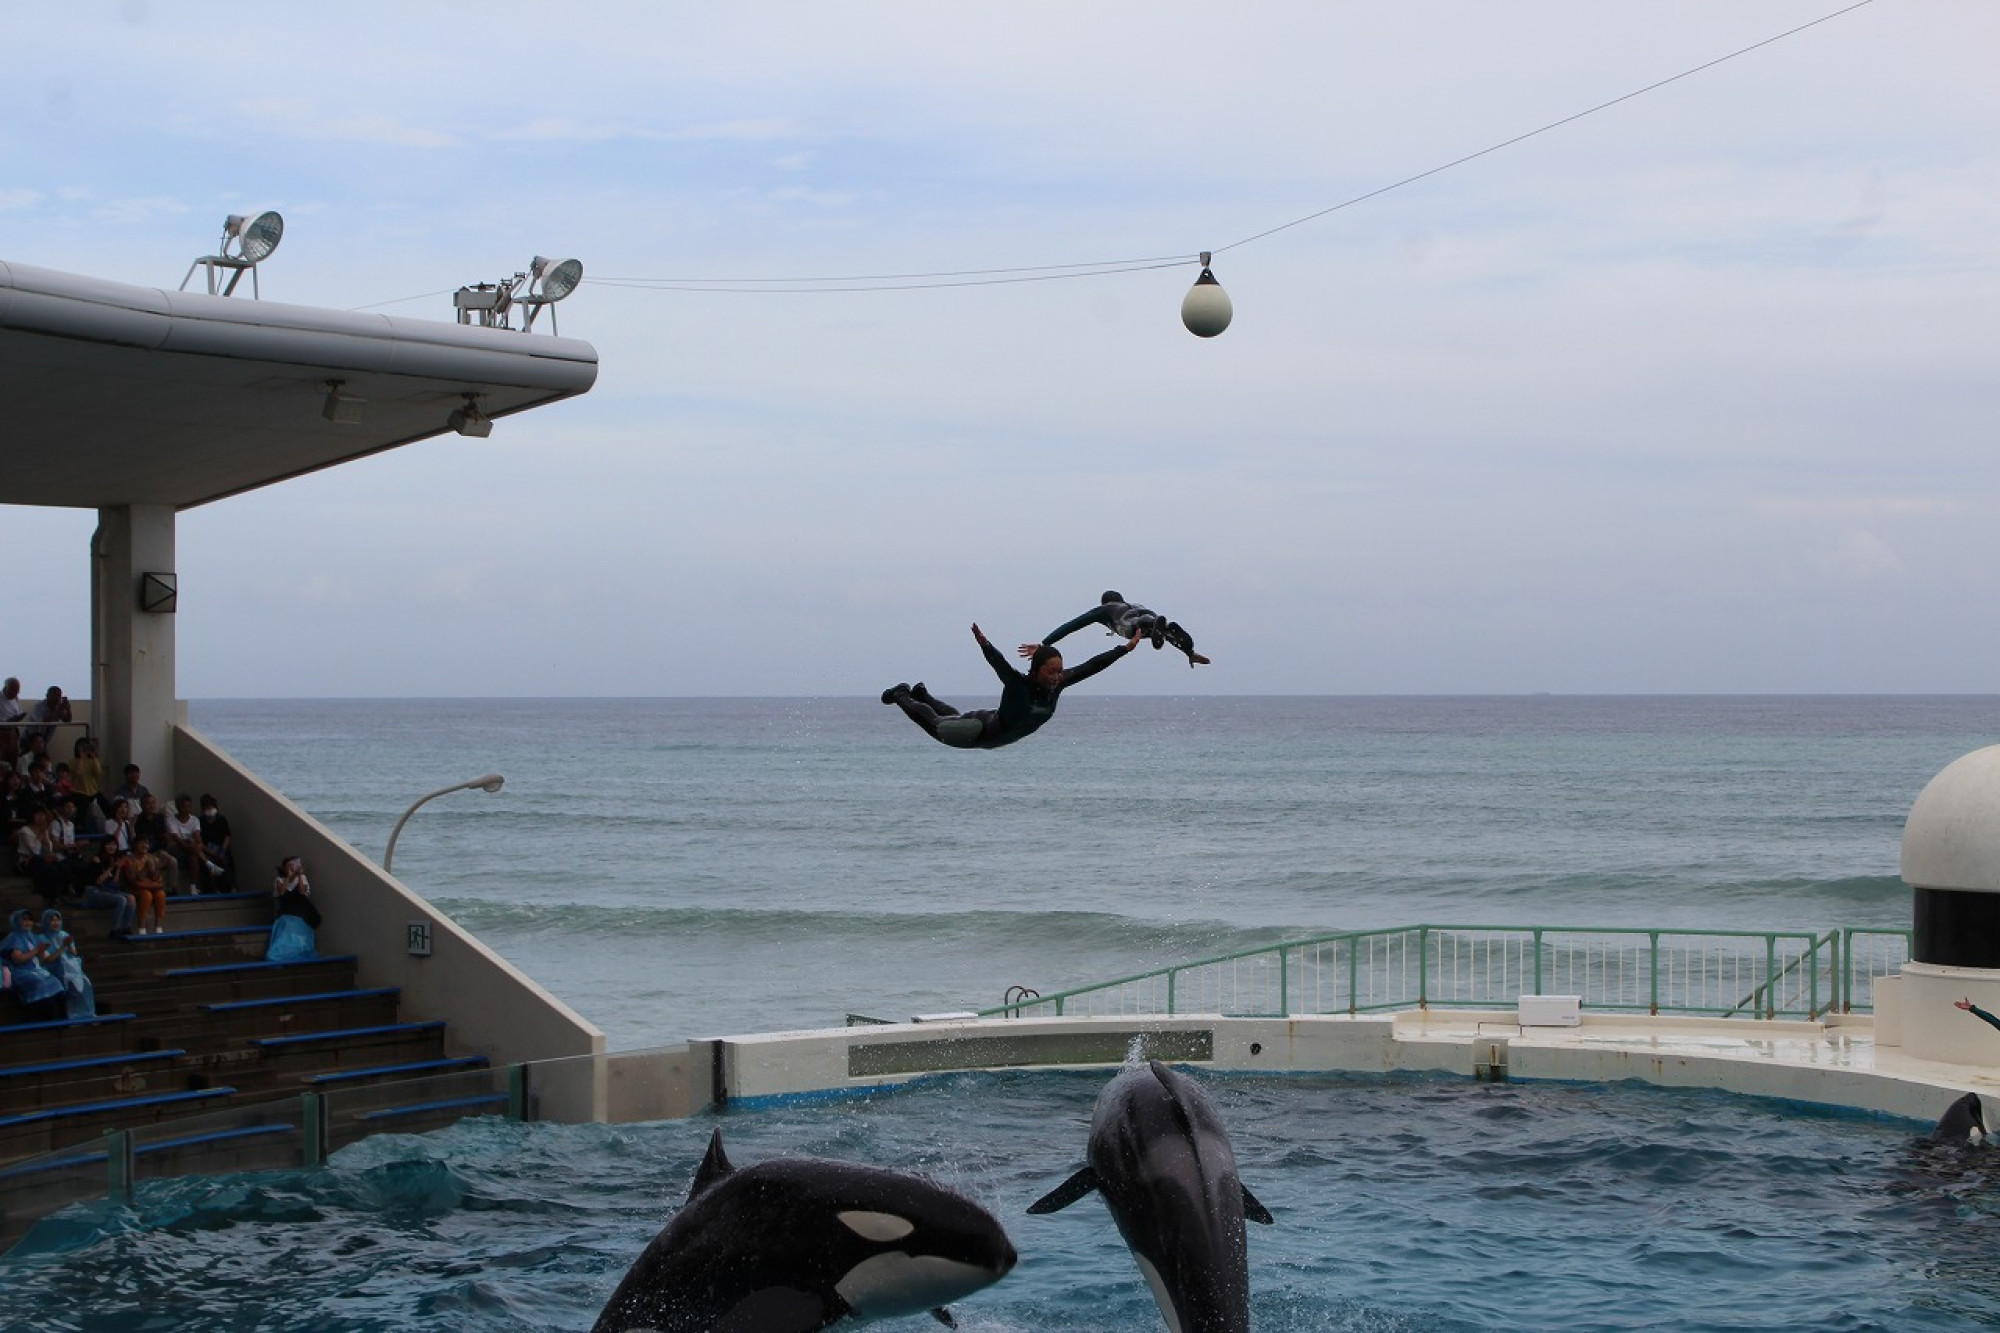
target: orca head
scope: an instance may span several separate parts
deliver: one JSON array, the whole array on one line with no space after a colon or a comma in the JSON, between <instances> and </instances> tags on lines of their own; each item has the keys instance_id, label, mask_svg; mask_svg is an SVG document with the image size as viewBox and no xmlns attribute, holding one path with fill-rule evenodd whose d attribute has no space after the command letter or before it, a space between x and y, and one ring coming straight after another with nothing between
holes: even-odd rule
<instances>
[{"instance_id":1,"label":"orca head","mask_svg":"<svg viewBox=\"0 0 2000 1333\"><path fill-rule=\"evenodd\" d=\"M634 1264L605 1307L593 1333L712 1333L716 1330L754 1330L758 1333L805 1333L850 1316L889 1317L936 1309L995 1282L1013 1268L1018 1256L999 1222L978 1203L927 1177L854 1163L812 1158L776 1158L738 1169L727 1161L716 1132L684 1206Z\"/></svg>"},{"instance_id":2,"label":"orca head","mask_svg":"<svg viewBox=\"0 0 2000 1333\"><path fill-rule=\"evenodd\" d=\"M1977 1094L1968 1092L1952 1103L1937 1123L1932 1136L1936 1141L1980 1146L1990 1137L1990 1132L1984 1124L1982 1104Z\"/></svg>"},{"instance_id":3,"label":"orca head","mask_svg":"<svg viewBox=\"0 0 2000 1333\"><path fill-rule=\"evenodd\" d=\"M828 1208L827 1231L841 1233L842 1240L833 1247L844 1270L832 1281L833 1290L858 1317L878 1319L932 1310L962 1298L1002 1278L1016 1265L1018 1254L997 1219L975 1201L927 1177L836 1162L801 1163ZM783 1170L783 1159L764 1166Z\"/></svg>"}]
</instances>

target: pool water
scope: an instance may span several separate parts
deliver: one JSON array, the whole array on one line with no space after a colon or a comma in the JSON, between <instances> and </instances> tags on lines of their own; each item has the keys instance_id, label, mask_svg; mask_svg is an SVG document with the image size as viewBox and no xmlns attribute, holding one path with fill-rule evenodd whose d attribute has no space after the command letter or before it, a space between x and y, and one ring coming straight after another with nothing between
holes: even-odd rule
<instances>
[{"instance_id":1,"label":"pool water","mask_svg":"<svg viewBox=\"0 0 2000 1333\"><path fill-rule=\"evenodd\" d=\"M1486 1083L1418 1076L1200 1076L1228 1123L1245 1183L1277 1215L1275 1226L1249 1228L1253 1325L1266 1330L1672 1329L1984 1329L2000 1324L2000 1151L1937 1150L1912 1123L1719 1094L1622 1084ZM719 1123L738 1166L788 1152L845 1158L930 1173L981 1200L1002 1219L1023 1257L1012 1275L954 1307L963 1330L1159 1330L1161 1317L1101 1203L1093 1197L1051 1216L1026 1217L1025 1207L1080 1164L1092 1105L1107 1074L1034 1072L947 1076L855 1099L803 1102L637 1126L520 1125L481 1119L432 1136L379 1136L340 1152L326 1169L147 1183L133 1208L85 1205L46 1220L0 1267L6 1330L582 1330L685 1193L709 1133ZM937 1328L921 1316L878 1327Z\"/></svg>"}]
</instances>

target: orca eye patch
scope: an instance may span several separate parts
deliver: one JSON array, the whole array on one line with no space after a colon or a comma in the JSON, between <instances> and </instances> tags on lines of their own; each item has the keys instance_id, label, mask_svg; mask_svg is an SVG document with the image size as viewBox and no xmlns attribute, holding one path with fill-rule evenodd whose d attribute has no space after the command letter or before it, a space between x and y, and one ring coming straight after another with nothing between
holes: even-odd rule
<instances>
[{"instance_id":1,"label":"orca eye patch","mask_svg":"<svg viewBox=\"0 0 2000 1333\"><path fill-rule=\"evenodd\" d=\"M837 1219L850 1230L865 1239L878 1242L892 1242L908 1236L915 1231L915 1224L903 1217L888 1213L860 1210L838 1212Z\"/></svg>"}]
</instances>

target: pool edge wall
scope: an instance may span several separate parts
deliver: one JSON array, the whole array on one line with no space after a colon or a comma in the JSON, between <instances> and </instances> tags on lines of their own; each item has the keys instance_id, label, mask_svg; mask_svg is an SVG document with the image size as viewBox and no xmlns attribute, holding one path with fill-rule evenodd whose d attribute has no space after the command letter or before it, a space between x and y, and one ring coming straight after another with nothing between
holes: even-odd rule
<instances>
[{"instance_id":1,"label":"pool edge wall","mask_svg":"<svg viewBox=\"0 0 2000 1333\"><path fill-rule=\"evenodd\" d=\"M1661 1086L1705 1088L1932 1121L1960 1091L1984 1081L1980 1071L1939 1066L1890 1071L1873 1067L1872 1029L1862 1020L1834 1024L1587 1015L1575 1027L1522 1027L1512 1012L1420 1011L1392 1015L1279 1019L1185 1015L1157 1018L991 1019L787 1032L690 1041L688 1071L697 1088L706 1069L708 1105L714 1109L853 1095L949 1072L1106 1067L1121 1063L1129 1053L1228 1072L1295 1073L1446 1073L1472 1077L1601 1082L1634 1079Z\"/></svg>"}]
</instances>

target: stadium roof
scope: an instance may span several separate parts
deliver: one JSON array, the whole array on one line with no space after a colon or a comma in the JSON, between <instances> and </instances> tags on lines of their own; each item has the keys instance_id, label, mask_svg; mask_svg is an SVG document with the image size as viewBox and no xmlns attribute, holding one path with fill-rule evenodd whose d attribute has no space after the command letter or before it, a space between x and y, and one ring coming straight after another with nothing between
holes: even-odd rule
<instances>
[{"instance_id":1,"label":"stadium roof","mask_svg":"<svg viewBox=\"0 0 2000 1333\"><path fill-rule=\"evenodd\" d=\"M585 393L597 378L597 351L585 341L516 331L147 288L0 261L0 504L87 508L149 503L187 508L448 432L450 415L474 393L479 411L492 420ZM328 420L329 381L342 380L342 412L351 422Z\"/></svg>"}]
</instances>

